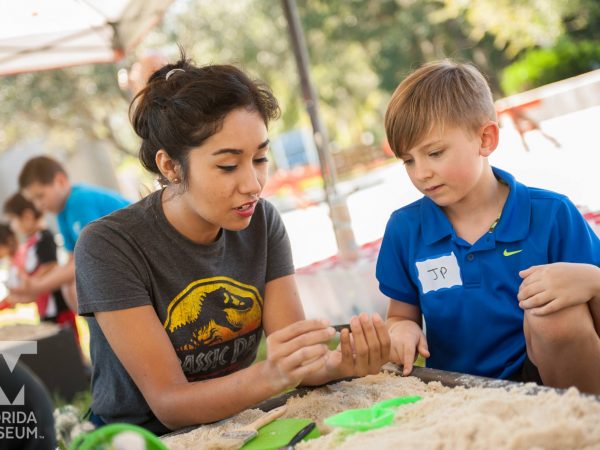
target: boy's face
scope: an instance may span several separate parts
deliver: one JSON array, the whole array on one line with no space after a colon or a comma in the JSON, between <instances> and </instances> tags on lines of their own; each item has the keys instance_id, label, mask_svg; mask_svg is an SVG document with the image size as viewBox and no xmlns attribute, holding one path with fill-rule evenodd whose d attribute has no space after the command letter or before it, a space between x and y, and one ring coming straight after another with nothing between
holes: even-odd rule
<instances>
[{"instance_id":1,"label":"boy's face","mask_svg":"<svg viewBox=\"0 0 600 450\"><path fill-rule=\"evenodd\" d=\"M35 214L31 209L26 209L20 216L15 214L8 214L7 217L9 220L10 226L13 232L26 236L30 236L38 231L38 220L35 216Z\"/></svg>"},{"instance_id":2,"label":"boy's face","mask_svg":"<svg viewBox=\"0 0 600 450\"><path fill-rule=\"evenodd\" d=\"M495 144L490 152L486 141L490 136L485 136L485 132L477 133L471 133L459 127L445 127L443 131L439 128L434 129L412 148L401 156L410 179L418 190L441 207L450 206L464 199L475 189L482 177L486 164L486 157L494 150Z\"/></svg>"},{"instance_id":3,"label":"boy's face","mask_svg":"<svg viewBox=\"0 0 600 450\"><path fill-rule=\"evenodd\" d=\"M2 244L1 246L0 244L0 260L11 256L10 246Z\"/></svg>"},{"instance_id":4,"label":"boy's face","mask_svg":"<svg viewBox=\"0 0 600 450\"><path fill-rule=\"evenodd\" d=\"M68 196L70 187L68 180L64 174L58 173L50 184L43 184L36 181L23 189L23 194L39 211L57 214L63 210Z\"/></svg>"}]
</instances>

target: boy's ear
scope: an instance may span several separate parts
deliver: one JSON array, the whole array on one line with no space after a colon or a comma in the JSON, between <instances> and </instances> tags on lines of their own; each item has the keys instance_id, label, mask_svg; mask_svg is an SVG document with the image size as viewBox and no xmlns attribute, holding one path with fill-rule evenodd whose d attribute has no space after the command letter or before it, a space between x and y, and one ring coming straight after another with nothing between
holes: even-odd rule
<instances>
[{"instance_id":1,"label":"boy's ear","mask_svg":"<svg viewBox=\"0 0 600 450\"><path fill-rule=\"evenodd\" d=\"M483 125L480 132L481 143L480 150L480 155L485 157L490 156L497 147L499 142L499 128L497 122L493 121L489 121Z\"/></svg>"},{"instance_id":2,"label":"boy's ear","mask_svg":"<svg viewBox=\"0 0 600 450\"><path fill-rule=\"evenodd\" d=\"M57 185L63 186L67 185L69 181L67 176L65 173L61 172L57 172L54 176L54 180L53 178L54 183L59 184Z\"/></svg>"}]
</instances>

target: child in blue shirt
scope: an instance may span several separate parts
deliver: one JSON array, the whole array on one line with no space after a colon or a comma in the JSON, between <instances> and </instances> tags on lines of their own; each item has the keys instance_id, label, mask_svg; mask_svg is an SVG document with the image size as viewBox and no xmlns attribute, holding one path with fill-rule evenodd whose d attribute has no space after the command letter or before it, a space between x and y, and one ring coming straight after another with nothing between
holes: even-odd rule
<instances>
[{"instance_id":1,"label":"child in blue shirt","mask_svg":"<svg viewBox=\"0 0 600 450\"><path fill-rule=\"evenodd\" d=\"M28 279L20 286L11 290L13 294L34 296L44 292L52 291L62 288L71 309L77 311L75 290L74 288L75 272L72 254L77 240L82 229L89 223L128 205L130 202L117 193L103 188L79 184L72 184L62 164L52 158L45 156L39 156L31 159L25 164L19 176L19 186L22 193L40 212L56 214L60 232L63 238L65 248L70 254L67 264L58 266L43 276L35 279Z\"/></svg>"},{"instance_id":2,"label":"child in blue shirt","mask_svg":"<svg viewBox=\"0 0 600 450\"><path fill-rule=\"evenodd\" d=\"M576 273L585 279L600 263L600 241L573 204L563 195L522 185L506 172L491 166L487 159L498 146L499 134L491 92L483 76L474 66L445 60L423 66L407 77L393 93L385 118L386 134L394 154L403 160L410 180L425 197L394 212L388 222L377 264L377 275L381 291L390 298L387 323L392 341L391 360L404 366L403 374L410 374L417 353L428 359L428 367L496 378L538 382L555 387L575 386L586 392L600 393L600 316L598 295L591 289L563 294L577 286L550 286L548 273ZM584 263L570 266L550 265L558 262ZM421 321L423 316L426 324L424 333Z\"/></svg>"}]
</instances>

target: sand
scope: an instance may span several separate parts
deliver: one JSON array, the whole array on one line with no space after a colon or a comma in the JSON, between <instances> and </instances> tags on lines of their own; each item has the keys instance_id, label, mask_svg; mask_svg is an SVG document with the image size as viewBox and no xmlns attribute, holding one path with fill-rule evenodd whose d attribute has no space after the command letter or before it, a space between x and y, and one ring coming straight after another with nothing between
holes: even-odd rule
<instances>
[{"instance_id":1,"label":"sand","mask_svg":"<svg viewBox=\"0 0 600 450\"><path fill-rule=\"evenodd\" d=\"M402 377L383 373L346 382L342 382L314 390L301 398L295 397L288 400L285 417L302 417L316 421L322 434L320 438L301 443L295 448L299 450L328 449L418 449L423 450L518 449L553 450L576 449L600 449L600 403L595 397L583 395L573 388L563 392L547 389L538 390L536 395L530 395L532 385L519 385L510 389L476 387L472 388L446 388L436 381L426 384L414 377ZM346 409L368 407L377 401L405 395L419 395L423 397L421 401L403 406L397 412L394 423L390 426L361 433L352 433L340 428L332 429L323 424L323 419ZM218 438L220 433L250 422L263 413L258 410L247 410L227 420L214 424L200 427L190 432L164 439L165 444L172 450L189 449L219 449Z\"/></svg>"}]
</instances>

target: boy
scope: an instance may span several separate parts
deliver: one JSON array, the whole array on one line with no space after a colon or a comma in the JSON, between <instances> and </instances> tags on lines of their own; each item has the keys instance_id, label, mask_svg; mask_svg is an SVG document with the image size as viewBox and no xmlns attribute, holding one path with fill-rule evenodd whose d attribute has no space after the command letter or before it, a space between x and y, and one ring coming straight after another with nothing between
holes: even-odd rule
<instances>
[{"instance_id":1,"label":"boy","mask_svg":"<svg viewBox=\"0 0 600 450\"><path fill-rule=\"evenodd\" d=\"M52 234L44 225L42 215L32 204L19 193L16 193L7 200L4 205L4 213L9 220L12 231L23 236L25 240L13 257L13 262L26 277L40 277L54 268L57 264L57 248ZM68 308L59 288L52 292L46 292L37 296L36 303L41 321L52 321L60 324L67 323L75 330L75 314ZM24 303L20 299L18 303Z\"/></svg>"},{"instance_id":2,"label":"boy","mask_svg":"<svg viewBox=\"0 0 600 450\"><path fill-rule=\"evenodd\" d=\"M571 202L563 195L522 185L506 172L488 165L488 156L497 148L499 136L492 96L485 79L473 66L446 60L425 65L406 78L394 92L385 116L386 133L393 152L403 160L410 180L425 197L394 212L388 222L377 264L377 275L381 291L390 298L387 323L392 341L392 361L404 365L403 374L410 374L417 352L427 358L429 367L504 379L541 382L554 387L576 386L583 391L600 393L600 309L598 296L555 304L556 311L540 311L535 304L519 303L518 295L522 276L533 286L521 294L523 302L540 292L527 279L540 269L531 267L562 261L600 265L600 241ZM426 324L426 338L421 327L422 315Z\"/></svg>"},{"instance_id":3,"label":"boy","mask_svg":"<svg viewBox=\"0 0 600 450\"><path fill-rule=\"evenodd\" d=\"M81 231L88 223L111 213L116 210L129 205L129 201L122 197L118 193L104 189L81 184L71 184L64 168L58 161L46 156L41 156L30 159L25 165L19 177L19 186L24 196L33 203L39 211L57 214L59 229L64 241L64 247L69 253L69 259L67 264L56 267L42 277L26 280L17 288L12 289L11 293L22 295L37 295L41 292L53 291L63 286L68 293L67 300L71 309L77 311L76 299L74 286L75 272L72 254L78 237Z\"/></svg>"}]
</instances>

